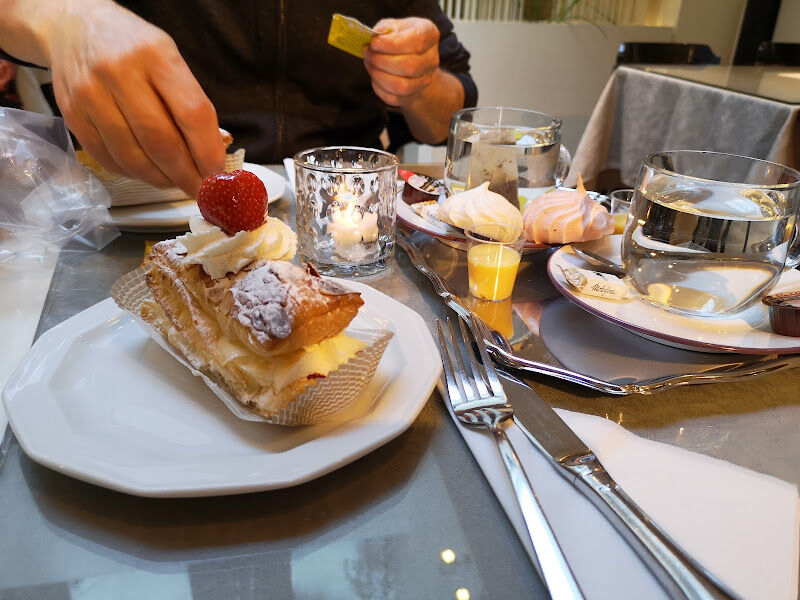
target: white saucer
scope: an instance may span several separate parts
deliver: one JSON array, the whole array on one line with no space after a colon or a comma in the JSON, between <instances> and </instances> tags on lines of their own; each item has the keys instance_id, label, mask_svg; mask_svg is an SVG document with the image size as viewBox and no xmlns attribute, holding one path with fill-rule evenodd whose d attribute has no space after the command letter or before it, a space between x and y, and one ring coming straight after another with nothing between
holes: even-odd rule
<instances>
[{"instance_id":1,"label":"white saucer","mask_svg":"<svg viewBox=\"0 0 800 600\"><path fill-rule=\"evenodd\" d=\"M130 494L154 497L200 497L260 491L297 485L340 468L393 439L410 426L430 396L442 370L438 350L423 319L408 307L363 283L348 281L341 283L361 293L368 312L394 322L395 333L374 376L359 400L334 422L291 428L239 420L202 381L161 349L110 297L42 334L5 386L3 398L12 428L26 454L38 463L78 479Z\"/></svg>"},{"instance_id":2,"label":"white saucer","mask_svg":"<svg viewBox=\"0 0 800 600\"><path fill-rule=\"evenodd\" d=\"M129 206L113 207L109 209L112 224L124 231L149 232L186 231L190 217L200 214L195 200L186 198L182 200ZM261 179L265 186L270 204L282 198L286 190L286 180L279 174L261 165L245 162L242 168L255 174Z\"/></svg>"},{"instance_id":3,"label":"white saucer","mask_svg":"<svg viewBox=\"0 0 800 600\"><path fill-rule=\"evenodd\" d=\"M639 298L626 301L616 301L579 294L568 285L559 266L576 266L588 269L594 268L576 254L568 244L554 252L548 261L547 272L555 287L565 296L579 306L595 315L652 341L683 349L706 352L725 352L755 354L779 354L800 353L800 338L779 335L771 332L767 308L761 302L731 318L702 319L678 314L663 310ZM618 263L621 235L611 235L596 241L591 247L592 251ZM784 272L771 294L791 289L800 289L800 272L792 269Z\"/></svg>"}]
</instances>

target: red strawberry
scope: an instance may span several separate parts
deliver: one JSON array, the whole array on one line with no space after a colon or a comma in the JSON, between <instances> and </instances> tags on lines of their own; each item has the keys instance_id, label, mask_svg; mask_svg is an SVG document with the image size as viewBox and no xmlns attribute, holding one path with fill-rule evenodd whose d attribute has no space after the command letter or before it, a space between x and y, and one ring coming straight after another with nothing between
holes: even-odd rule
<instances>
[{"instance_id":1,"label":"red strawberry","mask_svg":"<svg viewBox=\"0 0 800 600\"><path fill-rule=\"evenodd\" d=\"M197 194L197 203L202 216L211 223L218 226L231 236L239 231L252 230L264 224L268 206L267 192L262 181L250 171L237 170L229 173L217 173L206 178L202 183Z\"/></svg>"}]
</instances>

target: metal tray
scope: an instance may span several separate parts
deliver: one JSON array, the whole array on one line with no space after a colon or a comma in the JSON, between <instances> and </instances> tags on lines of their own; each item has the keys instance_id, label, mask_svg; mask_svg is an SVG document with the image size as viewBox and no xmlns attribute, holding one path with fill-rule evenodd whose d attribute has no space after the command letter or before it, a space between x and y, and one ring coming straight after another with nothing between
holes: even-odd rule
<instances>
[{"instance_id":1,"label":"metal tray","mask_svg":"<svg viewBox=\"0 0 800 600\"><path fill-rule=\"evenodd\" d=\"M729 381L762 375L783 369L800 366L800 355L776 355L714 354L677 349L642 338L585 311L562 296L549 281L545 267L552 249L524 255L511 300L501 303L481 303L468 295L466 253L443 243L423 233L398 229L397 240L416 268L430 280L437 294L460 316L465 317L471 312L481 318L485 341L493 357L504 366L547 375L612 394L647 394L678 386Z\"/></svg>"}]
</instances>

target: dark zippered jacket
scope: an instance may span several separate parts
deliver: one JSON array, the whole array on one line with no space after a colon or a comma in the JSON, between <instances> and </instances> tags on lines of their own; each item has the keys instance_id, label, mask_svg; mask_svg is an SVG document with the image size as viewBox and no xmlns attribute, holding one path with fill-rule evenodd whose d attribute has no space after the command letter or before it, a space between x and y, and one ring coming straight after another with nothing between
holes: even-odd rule
<instances>
[{"instance_id":1,"label":"dark zippered jacket","mask_svg":"<svg viewBox=\"0 0 800 600\"><path fill-rule=\"evenodd\" d=\"M477 89L469 73L469 52L457 41L451 21L442 13L436 0L122 0L122 4L172 36L192 71L217 109L220 125L234 134L235 147L246 147L248 162L274 163L303 149L323 145L357 145L380 147L378 136L388 123L388 109L374 93L362 60L327 45L327 36L332 14L336 12L355 17L370 27L382 18L424 17L432 20L440 30L440 66L458 77L465 89L465 106L473 106L477 100ZM405 132L394 127L390 129L394 147ZM396 114L392 122L403 121Z\"/></svg>"}]
</instances>

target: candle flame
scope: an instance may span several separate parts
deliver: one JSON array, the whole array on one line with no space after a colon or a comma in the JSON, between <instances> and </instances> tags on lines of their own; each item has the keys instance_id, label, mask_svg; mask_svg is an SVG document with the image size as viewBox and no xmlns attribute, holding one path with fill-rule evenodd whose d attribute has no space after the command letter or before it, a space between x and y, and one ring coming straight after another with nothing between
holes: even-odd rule
<instances>
[{"instance_id":1,"label":"candle flame","mask_svg":"<svg viewBox=\"0 0 800 600\"><path fill-rule=\"evenodd\" d=\"M339 208L335 209L333 217L337 222L355 225L363 219L357 208L355 195L347 190L343 181L339 186L335 199L340 204Z\"/></svg>"}]
</instances>

